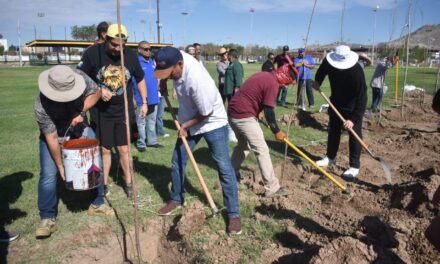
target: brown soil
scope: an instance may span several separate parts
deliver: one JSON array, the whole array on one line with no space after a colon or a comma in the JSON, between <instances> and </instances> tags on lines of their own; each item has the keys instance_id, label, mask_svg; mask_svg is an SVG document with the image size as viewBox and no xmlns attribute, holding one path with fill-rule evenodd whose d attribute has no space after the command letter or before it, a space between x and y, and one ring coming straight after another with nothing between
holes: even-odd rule
<instances>
[{"instance_id":1,"label":"brown soil","mask_svg":"<svg viewBox=\"0 0 440 264\"><path fill-rule=\"evenodd\" d=\"M385 159L391 167L393 183L388 185L380 164L365 152L361 157L361 170L358 179L353 182L345 182L340 176L348 166L348 144L344 140L340 146L337 165L327 169L336 179L350 188L355 196L351 199L315 169L304 162L287 163L282 184L294 193L290 196L266 199L259 196L264 192L259 171L243 171L243 183L250 191L240 192L240 200L254 200L257 205L251 218L262 223L274 219L288 225L286 230L263 243L263 254L255 258L256 263L440 263L440 256L424 237L423 232L439 210L429 202L440 183L440 134L437 130L440 119L429 107L431 96L424 96L425 104L421 105L419 97L409 95L405 104L404 119L400 115L400 108L392 108L384 112L379 126L376 118L364 122L364 141L376 155ZM181 218L176 218L175 222L157 217L144 224L141 233L142 260L151 263L201 263L198 251L192 248L184 237L195 232L203 232L208 239L202 248L214 263L236 263L240 260L241 252L235 245L234 239L227 236L222 229L215 233L206 227L203 206L198 202L185 208ZM115 235L107 235L106 245L93 248L80 248L66 258L64 263L118 263L122 263L125 251L129 259L135 260L134 232L126 234L126 251L122 238ZM298 125L311 126L317 129L326 129L328 119L325 113L308 114L297 115ZM315 160L325 155L326 145L319 145L307 150ZM251 241L254 237L251 231L244 230L244 236ZM87 243L87 236L78 236L79 245ZM89 228L103 233L104 226ZM281 165L276 168L277 175L281 174ZM90 233L85 229L84 234Z\"/></svg>"}]
</instances>

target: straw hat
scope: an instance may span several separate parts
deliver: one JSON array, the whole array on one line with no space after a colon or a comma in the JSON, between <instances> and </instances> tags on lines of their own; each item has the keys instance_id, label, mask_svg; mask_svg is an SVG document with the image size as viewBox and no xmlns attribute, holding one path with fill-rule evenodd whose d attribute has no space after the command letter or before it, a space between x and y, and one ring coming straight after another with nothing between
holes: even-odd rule
<instances>
[{"instance_id":1,"label":"straw hat","mask_svg":"<svg viewBox=\"0 0 440 264\"><path fill-rule=\"evenodd\" d=\"M347 69L352 67L357 63L359 56L358 54L350 50L350 47L349 47L345 45L341 45L336 47L335 51L328 53L326 57L328 62L330 63L330 65L338 69Z\"/></svg>"},{"instance_id":2,"label":"straw hat","mask_svg":"<svg viewBox=\"0 0 440 264\"><path fill-rule=\"evenodd\" d=\"M372 60L370 59L366 53L360 53L358 54L359 56L359 60L361 60L361 59L365 61L366 62L365 66L368 66L372 64Z\"/></svg>"},{"instance_id":3,"label":"straw hat","mask_svg":"<svg viewBox=\"0 0 440 264\"><path fill-rule=\"evenodd\" d=\"M222 55L227 52L227 49L223 47L222 46L219 50L218 55Z\"/></svg>"},{"instance_id":4,"label":"straw hat","mask_svg":"<svg viewBox=\"0 0 440 264\"><path fill-rule=\"evenodd\" d=\"M85 79L79 74L75 73L72 69L67 66L63 65L57 65L41 73L39 76L38 82L40 91L42 94L51 100L57 102L67 102L72 101L76 99L81 95L82 95L86 87Z\"/></svg>"}]
</instances>

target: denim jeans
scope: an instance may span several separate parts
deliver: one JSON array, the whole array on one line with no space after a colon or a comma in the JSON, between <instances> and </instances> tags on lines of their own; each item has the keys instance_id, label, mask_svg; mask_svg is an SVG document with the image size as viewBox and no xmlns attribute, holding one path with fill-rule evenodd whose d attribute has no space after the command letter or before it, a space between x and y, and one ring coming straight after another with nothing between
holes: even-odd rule
<instances>
[{"instance_id":1,"label":"denim jeans","mask_svg":"<svg viewBox=\"0 0 440 264\"><path fill-rule=\"evenodd\" d=\"M306 92L307 98L309 105L309 107L314 105L314 96L313 92L312 81L311 79L306 79L308 80L299 80L298 84L297 101L297 105L302 106L302 93L304 93L303 85L305 81L306 87Z\"/></svg>"},{"instance_id":2,"label":"denim jeans","mask_svg":"<svg viewBox=\"0 0 440 264\"><path fill-rule=\"evenodd\" d=\"M373 112L377 112L380 110L378 109L381 103L383 96L383 89L374 87L372 87L372 103L371 108Z\"/></svg>"},{"instance_id":3,"label":"denim jeans","mask_svg":"<svg viewBox=\"0 0 440 264\"><path fill-rule=\"evenodd\" d=\"M136 110L136 121L138 129L139 137L137 144L137 148L144 148L148 145L152 145L157 144L156 125L157 105L148 105L148 112L147 117L141 118L139 113L140 109L139 106Z\"/></svg>"},{"instance_id":4,"label":"denim jeans","mask_svg":"<svg viewBox=\"0 0 440 264\"><path fill-rule=\"evenodd\" d=\"M240 215L237 184L236 176L229 157L228 131L226 126L201 134L193 136L188 136L187 140L191 150L193 150L202 137L205 139L208 145L212 158L213 158L217 168L223 192L224 203L228 211L228 215L231 217L235 217ZM172 179L171 200L177 203L182 204L184 201L184 183L186 167L188 156L183 143L180 137L176 142L172 158L172 171L171 175Z\"/></svg>"},{"instance_id":5,"label":"denim jeans","mask_svg":"<svg viewBox=\"0 0 440 264\"><path fill-rule=\"evenodd\" d=\"M165 106L166 104L165 99L163 96L159 98L159 101L157 109L156 124L156 135L161 136L165 135L166 134L163 127L163 117Z\"/></svg>"},{"instance_id":6,"label":"denim jeans","mask_svg":"<svg viewBox=\"0 0 440 264\"><path fill-rule=\"evenodd\" d=\"M281 86L280 85L279 90L277 97L277 103L282 105L283 106L284 106L286 102L287 92L287 87L285 86Z\"/></svg>"},{"instance_id":7,"label":"denim jeans","mask_svg":"<svg viewBox=\"0 0 440 264\"><path fill-rule=\"evenodd\" d=\"M40 160L40 177L38 187L38 205L40 213L40 218L43 219L55 218L57 214L57 204L58 200L57 193L57 183L59 175L57 167L51 155L46 142L44 135L41 135L39 140ZM96 190L92 190L97 193L96 197L92 203L95 205L99 205L104 204L103 174L101 171L100 178L100 183Z\"/></svg>"}]
</instances>

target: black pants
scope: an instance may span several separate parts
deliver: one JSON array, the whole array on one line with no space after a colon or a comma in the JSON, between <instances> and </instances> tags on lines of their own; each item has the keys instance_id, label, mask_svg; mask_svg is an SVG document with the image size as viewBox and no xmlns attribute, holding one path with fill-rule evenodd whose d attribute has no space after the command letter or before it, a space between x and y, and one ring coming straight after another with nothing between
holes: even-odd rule
<instances>
[{"instance_id":1,"label":"black pants","mask_svg":"<svg viewBox=\"0 0 440 264\"><path fill-rule=\"evenodd\" d=\"M331 159L336 158L340 142L341 132L343 128L343 123L335 113L329 108L329 123L328 134L327 157ZM350 132L349 135L349 163L350 167L356 168L360 168L360 163L361 145ZM354 123L353 129L362 139L362 118Z\"/></svg>"}]
</instances>

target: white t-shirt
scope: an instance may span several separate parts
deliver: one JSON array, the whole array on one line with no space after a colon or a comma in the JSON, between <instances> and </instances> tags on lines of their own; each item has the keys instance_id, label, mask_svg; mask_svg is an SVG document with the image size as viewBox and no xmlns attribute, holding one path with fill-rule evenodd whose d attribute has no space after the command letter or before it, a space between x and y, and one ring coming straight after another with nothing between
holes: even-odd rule
<instances>
[{"instance_id":1,"label":"white t-shirt","mask_svg":"<svg viewBox=\"0 0 440 264\"><path fill-rule=\"evenodd\" d=\"M190 128L189 129L190 135L195 135L205 133L224 126L227 124L227 115L221 97L213 79L211 77L207 70L192 56L186 53L181 51L184 63L182 77L174 82L179 103L178 117L181 124L196 117L198 113L205 116L213 112L209 117L205 119L200 123Z\"/></svg>"}]
</instances>

